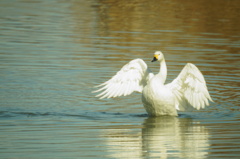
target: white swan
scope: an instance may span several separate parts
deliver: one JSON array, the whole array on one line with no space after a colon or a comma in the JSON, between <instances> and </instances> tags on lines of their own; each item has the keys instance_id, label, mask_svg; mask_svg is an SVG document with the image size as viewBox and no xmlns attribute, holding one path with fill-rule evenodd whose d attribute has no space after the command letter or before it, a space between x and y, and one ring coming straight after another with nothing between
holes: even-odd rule
<instances>
[{"instance_id":1,"label":"white swan","mask_svg":"<svg viewBox=\"0 0 240 159\"><path fill-rule=\"evenodd\" d=\"M189 108L194 108L199 109L209 105L208 100L212 101L206 86L206 83L202 74L197 67L193 64L187 63L178 76L178 77L168 84L164 84L167 76L167 69L163 53L160 51L156 51L153 58L152 62L156 61L160 61L160 70L158 74L154 75L147 66L145 62L141 59L135 59L131 61L127 64L123 66L121 70L108 81L96 87L103 87L98 90L93 92L103 91L95 97L107 98L130 95L134 91L142 93L142 101L145 108L147 112L150 116L157 116L166 115L177 116L177 110L183 111Z\"/></svg>"}]
</instances>

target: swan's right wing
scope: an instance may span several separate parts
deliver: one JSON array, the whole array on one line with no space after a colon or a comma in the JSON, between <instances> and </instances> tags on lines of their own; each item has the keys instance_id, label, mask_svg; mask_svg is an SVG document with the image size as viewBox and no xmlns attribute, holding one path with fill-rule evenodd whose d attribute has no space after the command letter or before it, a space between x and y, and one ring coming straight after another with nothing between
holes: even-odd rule
<instances>
[{"instance_id":1,"label":"swan's right wing","mask_svg":"<svg viewBox=\"0 0 240 159\"><path fill-rule=\"evenodd\" d=\"M98 90L94 91L95 92L103 92L98 95L95 97L100 97L100 99L105 98L109 98L128 95L135 91L138 92L142 92L143 88L152 77L154 76L148 68L145 62L141 59L134 59L122 67L120 71L109 80L102 84L96 87L103 87Z\"/></svg>"},{"instance_id":2,"label":"swan's right wing","mask_svg":"<svg viewBox=\"0 0 240 159\"><path fill-rule=\"evenodd\" d=\"M207 88L205 80L202 74L199 70L194 64L189 63L185 65L185 66L176 79L174 80L170 83L166 85L169 89L170 88L175 95L176 99L176 108L179 110L184 110L194 108L199 109L209 105L209 101L207 100L212 101Z\"/></svg>"}]
</instances>

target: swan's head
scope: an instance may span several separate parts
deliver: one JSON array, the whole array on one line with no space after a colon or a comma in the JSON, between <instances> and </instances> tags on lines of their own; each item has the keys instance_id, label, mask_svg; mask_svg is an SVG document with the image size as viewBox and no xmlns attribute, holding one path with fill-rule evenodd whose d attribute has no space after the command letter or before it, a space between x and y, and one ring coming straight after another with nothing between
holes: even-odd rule
<instances>
[{"instance_id":1,"label":"swan's head","mask_svg":"<svg viewBox=\"0 0 240 159\"><path fill-rule=\"evenodd\" d=\"M150 62L158 61L162 61L164 58L163 53L161 51L157 51L154 53L154 57L152 61Z\"/></svg>"}]
</instances>

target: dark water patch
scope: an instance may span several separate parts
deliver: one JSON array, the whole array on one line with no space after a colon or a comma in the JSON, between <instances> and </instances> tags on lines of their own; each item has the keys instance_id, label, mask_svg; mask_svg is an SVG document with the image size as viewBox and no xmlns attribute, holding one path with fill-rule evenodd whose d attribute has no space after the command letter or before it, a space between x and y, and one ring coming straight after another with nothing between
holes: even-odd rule
<instances>
[{"instance_id":1,"label":"dark water patch","mask_svg":"<svg viewBox=\"0 0 240 159\"><path fill-rule=\"evenodd\" d=\"M94 113L91 114L87 112L86 113L78 114L61 113L53 112L15 112L5 111L1 111L0 114L0 118L4 119L11 118L43 118L47 117L49 118L53 117L62 118L69 118L67 117L83 119L94 120L99 120L102 118L98 116Z\"/></svg>"}]
</instances>

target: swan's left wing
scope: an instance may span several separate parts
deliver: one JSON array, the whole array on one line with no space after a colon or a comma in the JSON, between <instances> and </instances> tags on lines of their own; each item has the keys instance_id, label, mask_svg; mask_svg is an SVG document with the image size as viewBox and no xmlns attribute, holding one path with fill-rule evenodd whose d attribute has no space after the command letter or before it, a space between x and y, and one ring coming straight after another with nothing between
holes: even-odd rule
<instances>
[{"instance_id":1,"label":"swan's left wing","mask_svg":"<svg viewBox=\"0 0 240 159\"><path fill-rule=\"evenodd\" d=\"M204 108L204 107L209 105L208 99L209 100L213 102L210 96L207 88L206 83L202 74L199 70L194 64L189 63L185 65L185 66L176 79L175 79L170 83L166 85L167 87L171 89L174 94L176 98L176 109L180 110L184 110L187 109L191 107L196 108L198 111L200 108Z\"/></svg>"},{"instance_id":2,"label":"swan's left wing","mask_svg":"<svg viewBox=\"0 0 240 159\"><path fill-rule=\"evenodd\" d=\"M134 59L122 67L121 70L116 73L111 79L100 85L97 87L103 87L98 90L93 92L103 92L98 95L95 97L100 97L100 99L105 98L110 98L120 96L125 96L130 94L135 91L138 92L142 92L144 86L146 85L150 78L154 76L149 69L144 61L140 59Z\"/></svg>"}]
</instances>

